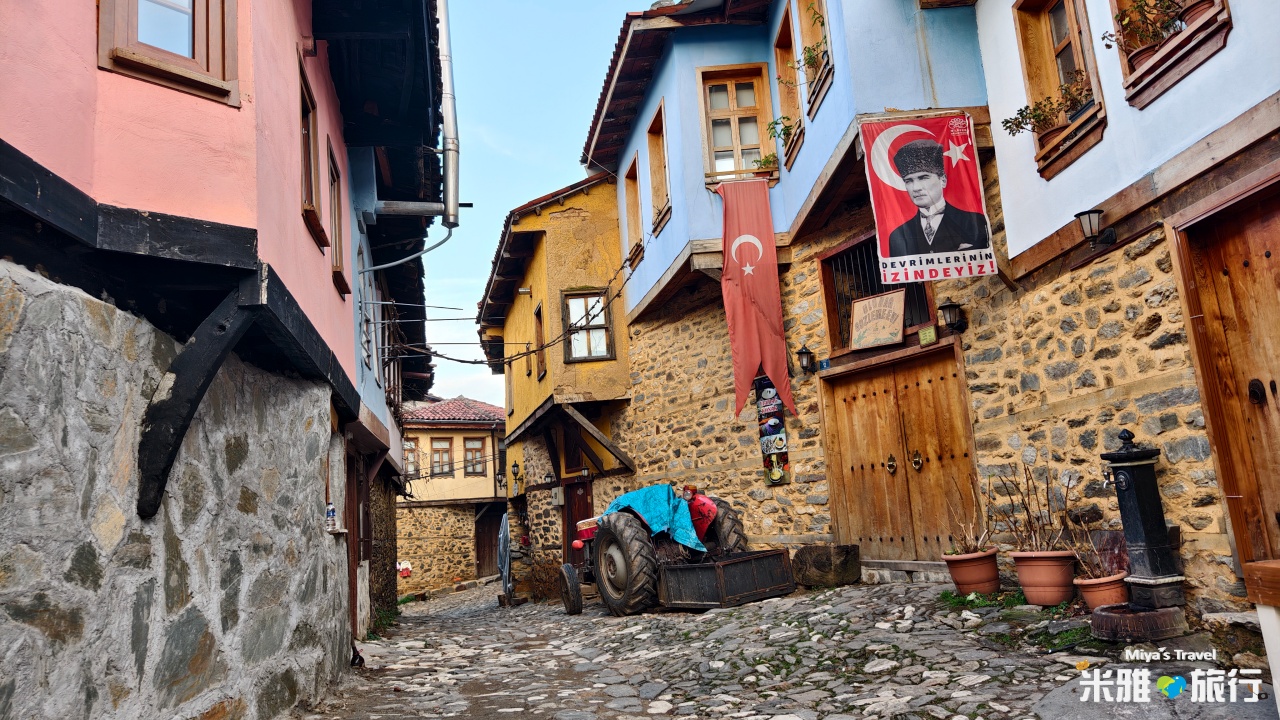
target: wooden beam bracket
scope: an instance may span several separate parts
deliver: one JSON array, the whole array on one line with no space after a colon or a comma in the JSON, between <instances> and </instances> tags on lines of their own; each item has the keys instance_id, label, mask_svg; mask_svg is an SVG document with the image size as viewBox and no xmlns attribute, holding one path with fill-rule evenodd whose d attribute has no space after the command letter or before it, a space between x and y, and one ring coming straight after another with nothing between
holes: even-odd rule
<instances>
[{"instance_id":1,"label":"wooden beam bracket","mask_svg":"<svg viewBox=\"0 0 1280 720\"><path fill-rule=\"evenodd\" d=\"M565 404L561 406L565 413L576 422L602 446L612 454L615 458L632 472L636 472L636 466L633 460L620 448L608 438L592 423L571 405Z\"/></svg>"}]
</instances>

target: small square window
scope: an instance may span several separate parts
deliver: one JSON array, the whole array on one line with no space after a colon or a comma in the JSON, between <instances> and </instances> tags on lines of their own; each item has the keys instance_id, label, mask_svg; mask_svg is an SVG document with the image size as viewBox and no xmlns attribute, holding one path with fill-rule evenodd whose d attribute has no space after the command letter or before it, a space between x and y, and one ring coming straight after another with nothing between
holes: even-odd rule
<instances>
[{"instance_id":1,"label":"small square window","mask_svg":"<svg viewBox=\"0 0 1280 720\"><path fill-rule=\"evenodd\" d=\"M100 0L98 22L98 67L238 107L240 103L237 68L237 0Z\"/></svg>"}]
</instances>

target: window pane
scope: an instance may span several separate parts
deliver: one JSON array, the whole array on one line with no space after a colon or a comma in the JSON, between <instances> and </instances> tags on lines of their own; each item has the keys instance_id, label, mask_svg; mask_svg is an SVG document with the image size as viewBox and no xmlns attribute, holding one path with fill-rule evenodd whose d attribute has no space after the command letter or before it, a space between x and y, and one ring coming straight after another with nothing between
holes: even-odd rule
<instances>
[{"instance_id":1,"label":"window pane","mask_svg":"<svg viewBox=\"0 0 1280 720\"><path fill-rule=\"evenodd\" d=\"M585 309L585 299L581 298L570 298L568 302L569 322L571 326L582 325Z\"/></svg>"},{"instance_id":2,"label":"window pane","mask_svg":"<svg viewBox=\"0 0 1280 720\"><path fill-rule=\"evenodd\" d=\"M733 144L731 126L731 120L712 120L712 139L714 147L731 147Z\"/></svg>"},{"instance_id":3,"label":"window pane","mask_svg":"<svg viewBox=\"0 0 1280 720\"><path fill-rule=\"evenodd\" d=\"M483 445L483 440L479 439L465 439L465 447L468 449L482 449Z\"/></svg>"},{"instance_id":4,"label":"window pane","mask_svg":"<svg viewBox=\"0 0 1280 720\"><path fill-rule=\"evenodd\" d=\"M1074 75L1076 68L1076 63L1074 54L1072 51L1072 47L1069 43L1056 58L1060 82L1062 84L1070 84L1074 79Z\"/></svg>"},{"instance_id":5,"label":"window pane","mask_svg":"<svg viewBox=\"0 0 1280 720\"><path fill-rule=\"evenodd\" d=\"M760 144L760 138L758 126L758 122L756 118L739 118L738 123L740 141L741 145L756 145Z\"/></svg>"},{"instance_id":6,"label":"window pane","mask_svg":"<svg viewBox=\"0 0 1280 720\"><path fill-rule=\"evenodd\" d=\"M761 157L760 149L743 149L742 154L743 168L750 169L754 168L753 162Z\"/></svg>"},{"instance_id":7,"label":"window pane","mask_svg":"<svg viewBox=\"0 0 1280 720\"><path fill-rule=\"evenodd\" d=\"M587 356L587 331L578 331L570 335L570 355L573 357L583 357Z\"/></svg>"},{"instance_id":8,"label":"window pane","mask_svg":"<svg viewBox=\"0 0 1280 720\"><path fill-rule=\"evenodd\" d=\"M1067 36L1069 32L1069 27L1065 0L1061 0L1049 12L1050 26L1052 39L1055 46L1061 43Z\"/></svg>"},{"instance_id":9,"label":"window pane","mask_svg":"<svg viewBox=\"0 0 1280 720\"><path fill-rule=\"evenodd\" d=\"M603 312L603 296L593 296L589 300L587 324L596 325L604 323Z\"/></svg>"},{"instance_id":10,"label":"window pane","mask_svg":"<svg viewBox=\"0 0 1280 720\"><path fill-rule=\"evenodd\" d=\"M138 0L138 38L141 42L187 57L193 57L192 42L194 32L193 25L192 0Z\"/></svg>"},{"instance_id":11,"label":"window pane","mask_svg":"<svg viewBox=\"0 0 1280 720\"><path fill-rule=\"evenodd\" d=\"M607 355L607 337L605 329L595 329L590 331L590 352L593 357L601 357Z\"/></svg>"},{"instance_id":12,"label":"window pane","mask_svg":"<svg viewBox=\"0 0 1280 720\"><path fill-rule=\"evenodd\" d=\"M743 83L736 83L736 103L738 108L744 108L755 107L756 103L754 83L749 82Z\"/></svg>"},{"instance_id":13,"label":"window pane","mask_svg":"<svg viewBox=\"0 0 1280 720\"><path fill-rule=\"evenodd\" d=\"M734 153L731 151L714 152L715 171L722 171L733 170L736 168L734 160Z\"/></svg>"},{"instance_id":14,"label":"window pane","mask_svg":"<svg viewBox=\"0 0 1280 720\"><path fill-rule=\"evenodd\" d=\"M729 108L728 88L726 84L710 85L708 89L709 97L709 105L711 110L724 110Z\"/></svg>"},{"instance_id":15,"label":"window pane","mask_svg":"<svg viewBox=\"0 0 1280 720\"><path fill-rule=\"evenodd\" d=\"M448 440L432 440L432 445L433 449L448 449L450 444Z\"/></svg>"}]
</instances>

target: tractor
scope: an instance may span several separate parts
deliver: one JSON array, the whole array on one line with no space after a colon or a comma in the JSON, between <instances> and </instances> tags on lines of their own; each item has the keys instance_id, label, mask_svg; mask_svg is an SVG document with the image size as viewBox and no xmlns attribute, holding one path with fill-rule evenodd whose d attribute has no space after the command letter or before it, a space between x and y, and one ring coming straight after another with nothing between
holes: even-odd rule
<instances>
[{"instance_id":1,"label":"tractor","mask_svg":"<svg viewBox=\"0 0 1280 720\"><path fill-rule=\"evenodd\" d=\"M619 496L602 515L578 522L572 547L583 551L583 561L577 565L566 563L560 567L559 589L566 612L572 615L582 613L582 582L595 583L601 600L610 613L616 616L634 615L659 605L666 568L679 565L708 565L729 557L747 553L747 544L741 517L726 501L700 493L695 486L686 486L679 497L669 485L656 485Z\"/></svg>"}]
</instances>

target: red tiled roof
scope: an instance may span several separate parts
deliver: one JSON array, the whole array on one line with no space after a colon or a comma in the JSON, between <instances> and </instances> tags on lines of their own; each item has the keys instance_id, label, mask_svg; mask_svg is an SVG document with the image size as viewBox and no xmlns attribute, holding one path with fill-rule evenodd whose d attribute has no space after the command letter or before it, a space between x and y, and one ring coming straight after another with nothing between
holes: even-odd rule
<instances>
[{"instance_id":1,"label":"red tiled roof","mask_svg":"<svg viewBox=\"0 0 1280 720\"><path fill-rule=\"evenodd\" d=\"M404 421L416 424L447 423L500 424L505 422L505 409L488 403L460 396L447 400L406 409L404 413Z\"/></svg>"}]
</instances>

